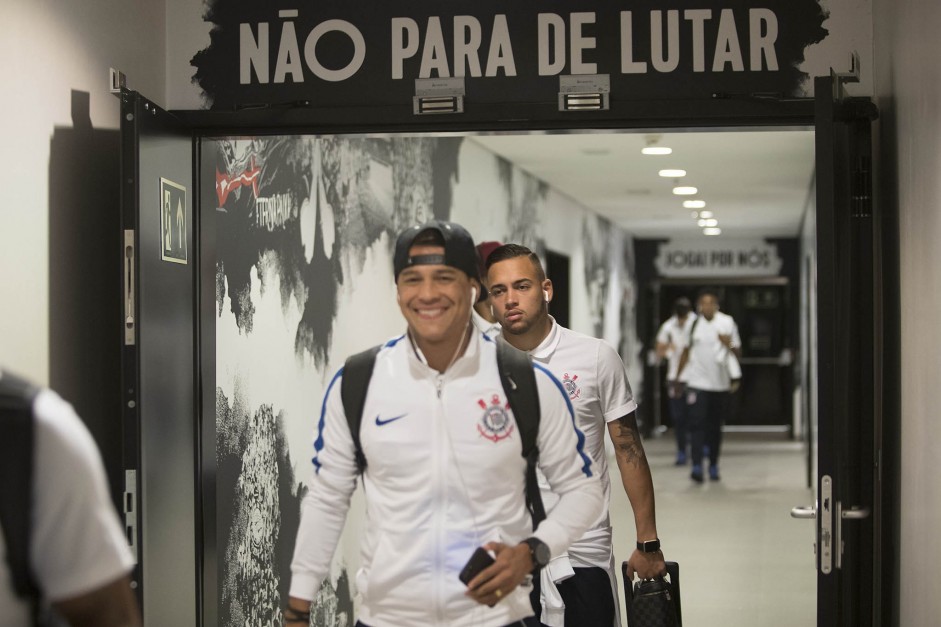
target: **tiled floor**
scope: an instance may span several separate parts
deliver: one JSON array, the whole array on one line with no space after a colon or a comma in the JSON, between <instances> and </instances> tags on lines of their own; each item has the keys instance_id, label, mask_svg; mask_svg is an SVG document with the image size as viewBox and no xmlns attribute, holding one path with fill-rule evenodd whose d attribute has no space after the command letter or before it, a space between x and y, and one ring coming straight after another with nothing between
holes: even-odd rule
<instances>
[{"instance_id":1,"label":"tiled floor","mask_svg":"<svg viewBox=\"0 0 941 627\"><path fill-rule=\"evenodd\" d=\"M689 479L689 467L674 467L674 446L671 433L644 441L655 484L658 528L666 558L680 564L684 627L799 627L815 625L816 583L813 549L814 521L792 519L789 514L792 506L813 504L812 491L806 487L806 454L801 445L776 435L726 434L721 465L721 481L696 484ZM615 534L615 555L618 566L630 554L635 538L633 519L627 499L614 472L612 479L612 518Z\"/></svg>"}]
</instances>

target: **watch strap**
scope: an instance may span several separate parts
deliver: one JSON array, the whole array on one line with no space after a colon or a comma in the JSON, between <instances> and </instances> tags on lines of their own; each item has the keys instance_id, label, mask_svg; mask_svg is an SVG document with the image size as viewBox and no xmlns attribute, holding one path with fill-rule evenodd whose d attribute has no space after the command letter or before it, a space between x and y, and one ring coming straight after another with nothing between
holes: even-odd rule
<instances>
[{"instance_id":1,"label":"watch strap","mask_svg":"<svg viewBox=\"0 0 941 627\"><path fill-rule=\"evenodd\" d=\"M550 551L548 545L536 537L531 537L522 541L529 547L531 560L533 565L533 573L537 573L548 564L550 557Z\"/></svg>"},{"instance_id":2,"label":"watch strap","mask_svg":"<svg viewBox=\"0 0 941 627\"><path fill-rule=\"evenodd\" d=\"M647 553L651 553L656 552L660 550L660 543L659 539L652 539L654 540L637 541L637 550Z\"/></svg>"}]
</instances>

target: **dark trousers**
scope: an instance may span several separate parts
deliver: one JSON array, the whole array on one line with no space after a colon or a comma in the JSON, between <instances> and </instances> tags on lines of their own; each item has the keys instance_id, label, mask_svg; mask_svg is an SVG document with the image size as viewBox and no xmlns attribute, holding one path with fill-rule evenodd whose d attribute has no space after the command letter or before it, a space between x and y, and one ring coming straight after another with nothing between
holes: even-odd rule
<instances>
[{"instance_id":1,"label":"dark trousers","mask_svg":"<svg viewBox=\"0 0 941 627\"><path fill-rule=\"evenodd\" d=\"M614 624L615 606L610 580L606 570L596 567L590 568L574 568L575 575L556 585L565 604L565 627L609 627ZM541 614L539 577L535 576L533 582L534 586L531 595L531 600L537 619Z\"/></svg>"},{"instance_id":2,"label":"dark trousers","mask_svg":"<svg viewBox=\"0 0 941 627\"><path fill-rule=\"evenodd\" d=\"M689 387L687 393L687 417L689 425L692 462L694 466L702 466L703 460L703 445L708 446L710 465L718 465L721 446L722 425L729 405L730 393L726 391L721 392L697 390Z\"/></svg>"},{"instance_id":3,"label":"dark trousers","mask_svg":"<svg viewBox=\"0 0 941 627\"><path fill-rule=\"evenodd\" d=\"M677 451L681 453L686 453L689 438L688 411L685 394L679 394L678 396L669 398L668 403L676 439Z\"/></svg>"}]
</instances>

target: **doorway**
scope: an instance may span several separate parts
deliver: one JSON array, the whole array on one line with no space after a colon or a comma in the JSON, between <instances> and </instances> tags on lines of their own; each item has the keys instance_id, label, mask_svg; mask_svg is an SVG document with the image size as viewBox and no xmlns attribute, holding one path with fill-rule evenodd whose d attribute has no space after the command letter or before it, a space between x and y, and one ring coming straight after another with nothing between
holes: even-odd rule
<instances>
[{"instance_id":1,"label":"doorway","mask_svg":"<svg viewBox=\"0 0 941 627\"><path fill-rule=\"evenodd\" d=\"M212 253L201 260L199 293L206 298L200 308L200 338L214 337L216 345L208 351L203 343L200 364L210 380L220 372L219 355L245 364L262 351L277 350L311 367L286 374L275 367L257 377L227 373L229 390L203 390L203 399L216 398L215 416L203 416L201 475L216 473L220 420L223 433L240 438L250 434L225 420L264 426L249 458L279 472L240 483L246 494L234 494L237 507L251 506L250 498L288 503L296 496L293 459L303 459L283 442L309 440L309 430L286 418L287 408L264 402L266 398L281 398L285 391L303 389L316 395L337 355L349 354L374 339L349 331L361 328L386 333L374 314L377 299L391 299L387 281L382 285L377 277L388 277L389 231L413 220L442 215L445 207L461 207L469 227L477 220L500 227L505 239L539 246L560 240L578 247L581 254L572 260L573 276L582 281L583 297L572 297L572 320L584 319L596 336L614 337L629 370L637 367L643 353L634 315L642 297L633 281L636 240L620 236L607 220L573 213L531 175L498 158L491 169L502 181L494 187L476 186L489 196L466 195L476 182L460 164L464 143L452 133L440 136L452 141L436 141L434 133L414 134L404 143L386 134L373 143L367 135L309 135L302 141L289 139L297 136L253 135L242 127L239 133L198 134L197 146L201 172L215 174L200 186L199 232L203 250ZM226 599L241 598L243 581L222 576L217 569L222 560L245 554L242 545L220 546L220 521L216 505L227 496L213 490L206 490L216 498L201 500L204 528L214 529L199 539L203 557L202 616L208 616ZM255 535L265 521L252 520L252 539L243 527L230 536L262 549L244 575L259 569L272 573L286 557L285 534L259 544ZM261 246L249 256L236 252L217 264L217 245L229 241L218 235L233 227L254 229ZM350 576L341 568L323 591L326 611L341 612L350 607ZM512 201L522 208L522 215L495 223L481 208L505 207ZM224 316L237 329L243 340L220 343L215 318ZM349 528L340 545L343 552L355 549L358 502L354 501ZM270 169L267 188L251 181L265 170L261 157L287 167ZM421 168L432 159L441 159L444 175ZM542 201L553 219L540 223L535 217ZM265 589L253 598L276 599L279 591ZM297 332L271 334L274 322ZM366 245L357 250L343 245L356 239ZM284 177L293 168L311 176ZM541 235L535 227L541 224L547 231ZM346 332L335 322L350 325Z\"/></svg>"},{"instance_id":2,"label":"doorway","mask_svg":"<svg viewBox=\"0 0 941 627\"><path fill-rule=\"evenodd\" d=\"M304 463L312 429L309 419L310 399L318 397L346 355L402 332L398 315L377 316L375 312L394 312L390 242L398 226L439 216L465 225L477 239L521 243L542 252L557 292L552 311L565 326L605 339L618 348L638 393L642 395L649 320L637 315L647 286L640 278L638 238L630 230L631 217L615 222L561 188L488 148L492 139L570 144L574 141L628 144L638 155L648 142L647 133L567 133L549 136L357 135L277 135L204 138L200 144L201 170L226 185L203 186L201 216L216 257L204 261L216 270L210 334L215 338L216 419L208 422L204 440L216 442L216 508L205 517L214 521L216 585L220 624L227 624L252 610L241 606L241 597L277 599L279 589L254 589L252 580L239 581L240 573L264 570L278 575L267 581L285 581L294 531L297 488L306 482ZM728 309L752 328L747 336L756 359L779 353L785 342L785 327L777 313L787 302L788 283L727 283ZM323 611L351 614L359 549L354 529L363 522L362 502L355 498L333 576L322 593ZM663 515L682 520L688 472L671 466L672 454L651 441L651 454L663 481ZM249 570L244 565L247 511L277 494L281 511L280 528L272 520L253 521L254 546L259 546L257 532L268 529ZM659 162L647 164L651 184L664 186L681 235L707 237L671 189L675 182L658 175ZM747 501L755 486L739 483L732 463L726 483L709 493L719 502ZM722 221L725 239L736 239L735 204L717 187L710 204ZM798 206L789 231L771 230L769 236L796 235L810 173L805 166L803 178L792 194ZM813 528L787 518L794 493L781 494L780 518L805 534L803 546L812 545ZM813 585L782 593L814 614ZM709 546L721 547L743 529L733 525L713 529ZM695 560L716 558L685 556L679 541L671 558L699 573ZM787 419L776 417L784 429L770 440L771 445L790 442ZM799 472L790 487L812 499ZM648 235L670 236L669 228L646 226ZM807 550L803 565L812 573L813 553ZM619 541L615 548L617 561L627 558ZM641 202L628 194L627 213ZM671 294L686 284L662 285ZM689 616L699 613L695 603L685 606ZM538 153L567 152L546 146ZM673 137L661 134L658 142L663 146ZM753 524L753 517L742 516L741 525ZM748 373L755 386L762 376ZM802 460L799 441L793 453ZM775 398L791 394L790 385ZM784 156L776 155L779 172ZM762 554L756 544L747 550Z\"/></svg>"}]
</instances>

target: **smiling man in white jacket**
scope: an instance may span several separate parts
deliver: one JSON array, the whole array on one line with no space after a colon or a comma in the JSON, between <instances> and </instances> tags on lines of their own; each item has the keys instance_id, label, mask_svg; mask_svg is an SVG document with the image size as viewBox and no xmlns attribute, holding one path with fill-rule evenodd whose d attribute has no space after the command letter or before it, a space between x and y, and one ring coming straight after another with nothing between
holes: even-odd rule
<instances>
[{"instance_id":1,"label":"smiling man in white jacket","mask_svg":"<svg viewBox=\"0 0 941 627\"><path fill-rule=\"evenodd\" d=\"M496 344L472 328L471 308L480 289L473 240L458 224L435 221L405 230L396 243L394 267L399 305L408 325L407 333L386 343L378 353L362 416L359 440L368 463L363 475L367 519L362 546L362 567L355 577L359 601L358 624L367 627L426 625L480 626L536 625L529 599L529 578L554 555L562 553L600 515L603 491L561 383L540 365L533 366L541 411L538 436L539 466L561 500L534 532L525 501L525 470L518 427L505 397L496 360ZM289 606L284 612L287 625L307 625L311 601L328 571L358 477L353 443L340 396L341 368L328 387L317 424L311 488L304 498L293 563ZM496 561L464 586L457 576L479 545L491 551Z\"/></svg>"}]
</instances>

